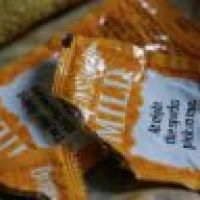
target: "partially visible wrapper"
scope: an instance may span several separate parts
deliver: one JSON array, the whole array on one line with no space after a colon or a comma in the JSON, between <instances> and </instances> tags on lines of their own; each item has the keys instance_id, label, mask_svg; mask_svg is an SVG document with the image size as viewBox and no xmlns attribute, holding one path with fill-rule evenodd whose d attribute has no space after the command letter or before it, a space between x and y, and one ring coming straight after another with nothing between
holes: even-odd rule
<instances>
[{"instance_id":1,"label":"partially visible wrapper","mask_svg":"<svg viewBox=\"0 0 200 200\"><path fill-rule=\"evenodd\" d=\"M200 67L198 59L191 60L191 57L182 57L179 55L168 55L158 51L150 51L146 46L143 48L137 47L136 45L123 43L115 40L108 40L100 38L85 38L81 36L70 36L71 43L67 43L62 52L55 76L53 88L53 94L57 97L61 98L77 107L83 115L85 122L85 130L89 129L91 133L95 133L102 139L112 146L116 150L124 155L129 162L131 168L139 179L163 182L178 183L196 190L200 190L200 165L199 161L200 141L199 135L200 127L200 91L199 87L200 73Z\"/></svg>"},{"instance_id":2,"label":"partially visible wrapper","mask_svg":"<svg viewBox=\"0 0 200 200\"><path fill-rule=\"evenodd\" d=\"M96 6L93 10L74 25L69 27L68 31L88 37L97 37L114 38L122 41L129 42L142 46L152 44L158 46L167 53L172 54L188 54L192 56L199 57L200 31L199 27L186 18L181 11L177 8L168 0L138 0L134 1L126 0L109 0L104 2L100 6Z\"/></svg>"},{"instance_id":3,"label":"partially visible wrapper","mask_svg":"<svg viewBox=\"0 0 200 200\"><path fill-rule=\"evenodd\" d=\"M51 86L54 72L58 57L58 51L54 49L51 49L46 45L37 48L31 52L10 64L0 68L0 159L14 158L24 152L42 147L49 147L57 143L67 146L64 141L68 138L75 138L76 142L70 140L72 146L75 145L73 150L77 153L77 158L80 162L80 165L85 173L100 162L108 157L108 150L104 148L103 149L101 144L94 140L90 140L82 138L77 141L77 135L73 134L71 128L68 118L72 118L77 113L71 107L70 105L65 105L61 102L55 100L51 95ZM64 118L67 130L61 132L58 130L62 123ZM49 121L49 117L56 111L56 115ZM46 129L42 129L39 124L45 124ZM73 126L75 130L76 128L81 131L81 127ZM54 141L56 136L59 138L59 141ZM37 119L33 119L35 114ZM59 108L63 106L64 110ZM67 116L66 118L66 112L69 112ZM99 157L95 157L98 153Z\"/></svg>"},{"instance_id":4,"label":"partially visible wrapper","mask_svg":"<svg viewBox=\"0 0 200 200\"><path fill-rule=\"evenodd\" d=\"M14 63L9 65L10 66L1 67L0 71L0 100L1 98L0 109L1 126L0 135L1 136L0 143L0 149L1 153L0 158L2 159L16 156L27 150L32 149L36 149L37 146L33 139L30 133L29 135L30 128L25 125L22 121L27 121L24 116L25 109L21 105L18 96L25 88L30 86L30 82L27 85L27 81L30 81L29 77L31 77L30 72L32 69L33 71L38 67L34 67L45 59L48 59L52 53L45 47L40 47L35 50L26 56ZM23 76L27 73L27 77Z\"/></svg>"},{"instance_id":5,"label":"partially visible wrapper","mask_svg":"<svg viewBox=\"0 0 200 200\"><path fill-rule=\"evenodd\" d=\"M81 171L79 168L79 165L75 156L70 149L64 149L61 147L57 147L53 148L45 149L32 150L25 152L11 160L1 160L0 171L0 183L3 184L9 188L21 191L27 192L40 193L45 195L53 200L86 200L86 190Z\"/></svg>"}]
</instances>

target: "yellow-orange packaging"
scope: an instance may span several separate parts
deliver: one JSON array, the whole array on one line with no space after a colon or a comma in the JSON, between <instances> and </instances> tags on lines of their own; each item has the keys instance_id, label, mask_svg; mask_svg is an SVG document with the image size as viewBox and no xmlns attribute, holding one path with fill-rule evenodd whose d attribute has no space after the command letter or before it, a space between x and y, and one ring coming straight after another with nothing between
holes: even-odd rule
<instances>
[{"instance_id":1,"label":"yellow-orange packaging","mask_svg":"<svg viewBox=\"0 0 200 200\"><path fill-rule=\"evenodd\" d=\"M49 135L52 135L51 131L42 129L37 126L39 121L34 121L31 117L31 113L27 113L27 108L31 107L29 104L25 105L20 95L24 92L29 92L32 87L36 86L40 89L50 87L51 81L45 79L54 75L50 74L54 68L57 58L57 49L49 49L47 45L45 46L39 47L8 65L0 67L0 157L1 161L20 155L21 153L32 149L36 149L41 146L49 146L47 139ZM78 159L84 171L87 171L103 160L108 156L107 150L101 148L101 145L95 141L85 141L85 143L80 144L76 151L78 154ZM38 104L34 110L35 113L41 112L41 106L43 102L37 97L36 99ZM33 95L30 99L32 103L36 103ZM44 107L44 109L51 110L50 105L49 108ZM48 91L44 90L43 93L48 94ZM38 80L36 76L43 78ZM48 111L42 110L45 114ZM99 156L95 157L97 153ZM49 73L47 77L47 72ZM58 132L57 135L61 133Z\"/></svg>"},{"instance_id":2,"label":"yellow-orange packaging","mask_svg":"<svg viewBox=\"0 0 200 200\"><path fill-rule=\"evenodd\" d=\"M26 127L21 123L17 116L13 115L13 114L6 110L6 108L1 105L0 108L0 114L1 118L0 123L0 158L10 158L14 156L16 156L22 152L27 150L31 148L35 148L35 145L32 141L31 137L28 133L28 131Z\"/></svg>"},{"instance_id":3,"label":"yellow-orange packaging","mask_svg":"<svg viewBox=\"0 0 200 200\"><path fill-rule=\"evenodd\" d=\"M125 156L136 175L140 179L155 181L179 183L196 190L200 190L200 140L199 136L200 126L200 92L198 83L200 79L200 69L199 60L193 60L189 57L172 56L158 52L149 52L134 45L128 44L113 40L108 40L100 38L84 38L80 36L74 36L69 46L64 48L55 76L53 88L53 94L56 96L72 103L79 108L83 115L85 120L85 128L90 129L100 137Z\"/></svg>"},{"instance_id":4,"label":"yellow-orange packaging","mask_svg":"<svg viewBox=\"0 0 200 200\"><path fill-rule=\"evenodd\" d=\"M85 186L77 160L74 154L68 149L60 147L54 147L56 148L42 149L32 150L23 153L16 157L11 160L1 162L0 169L0 183L12 189L27 192L41 193L53 200L82 200L86 199L86 193Z\"/></svg>"},{"instance_id":5,"label":"yellow-orange packaging","mask_svg":"<svg viewBox=\"0 0 200 200\"><path fill-rule=\"evenodd\" d=\"M103 3L92 10L89 14L84 17L74 25L73 25L67 30L74 33L83 35L89 37L97 37L115 38L127 42L131 42L138 45L155 44L162 44L166 52L171 53L175 52L193 55L199 57L200 47L199 49L200 35L200 31L199 27L186 18L181 11L177 8L168 0L134 0L136 1L128 0L108 0Z\"/></svg>"}]
</instances>

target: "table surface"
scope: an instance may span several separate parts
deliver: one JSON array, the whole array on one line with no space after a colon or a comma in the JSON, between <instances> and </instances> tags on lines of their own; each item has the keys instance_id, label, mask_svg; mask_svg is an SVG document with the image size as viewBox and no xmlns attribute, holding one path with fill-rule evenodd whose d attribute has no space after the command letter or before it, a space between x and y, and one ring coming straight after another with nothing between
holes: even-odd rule
<instances>
[{"instance_id":1,"label":"table surface","mask_svg":"<svg viewBox=\"0 0 200 200\"><path fill-rule=\"evenodd\" d=\"M135 181L131 174L117 165L115 160L108 160L103 163L94 170L87 175L86 177L88 184L88 188L90 196L89 199L94 200L161 200L200 200L200 195L194 192L189 191L179 188L175 188L168 186L159 185L148 187L144 187L140 188L133 186L135 185ZM36 46L45 42L50 38L55 31L62 31L66 24L72 23L89 10L93 5L89 4L81 7L69 13L63 14L63 15L40 26L28 33L21 38L7 46L0 49L0 66L3 66L13 61L17 58L29 51ZM180 6L185 9L189 8L188 5L189 0L172 0L176 3L181 4ZM191 12L187 10L186 14L191 17ZM198 18L198 14L194 15Z\"/></svg>"}]
</instances>

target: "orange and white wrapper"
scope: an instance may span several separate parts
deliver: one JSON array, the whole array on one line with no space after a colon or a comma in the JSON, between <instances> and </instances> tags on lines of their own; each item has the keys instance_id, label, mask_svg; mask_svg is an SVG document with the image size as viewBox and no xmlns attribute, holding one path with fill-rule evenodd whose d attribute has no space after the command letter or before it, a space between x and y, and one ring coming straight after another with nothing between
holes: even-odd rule
<instances>
[{"instance_id":1,"label":"orange and white wrapper","mask_svg":"<svg viewBox=\"0 0 200 200\"><path fill-rule=\"evenodd\" d=\"M68 31L88 37L103 37L113 39L117 39L122 41L129 42L139 45L154 44L161 44L165 46L165 51L169 53L189 54L199 58L200 53L199 45L200 41L200 28L184 16L184 14L177 8L173 5L171 1L167 0L108 0L97 6L85 16L80 19L75 25L71 25L68 29Z\"/></svg>"},{"instance_id":2,"label":"orange and white wrapper","mask_svg":"<svg viewBox=\"0 0 200 200\"><path fill-rule=\"evenodd\" d=\"M54 70L56 65L58 52L56 48L50 49L47 44L36 48L27 54L7 65L0 68L0 160L2 161L18 156L24 152L42 147L49 147L53 145L49 141L49 136L56 135L58 136L61 132L55 131L59 125L55 126L56 122L55 121L59 122L59 115L63 116L66 109L60 109L61 111L56 114L56 119L51 117L51 124L48 120L52 114L52 110L60 106L53 102L53 106L48 105L41 100L45 97L32 92L27 104L25 105L22 99L22 93L30 93L32 87L36 87L42 94L47 95L51 93L46 89L51 88L51 76L53 80L53 75L52 71ZM107 158L108 154L107 150L103 149L97 141L91 140L89 141L84 139L76 145L75 151L78 153L78 159L81 163L81 167L85 172L92 168L98 163ZM43 119L42 123L45 123L47 126L53 126L53 131L48 127L45 130L38 126L40 119L33 120L32 114L39 114L43 116L44 113L46 116L42 118ZM71 133L64 132L65 138L70 137ZM27 113L28 109L30 109L32 113ZM33 103L34 105L34 110L32 107ZM97 153L99 156L95 157Z\"/></svg>"},{"instance_id":3,"label":"orange and white wrapper","mask_svg":"<svg viewBox=\"0 0 200 200\"><path fill-rule=\"evenodd\" d=\"M31 85L31 77L33 77L34 70L38 69L39 63L44 61L45 59L49 59L53 53L46 47L39 47L27 55L11 64L6 66L2 66L0 70L0 159L5 158L10 158L16 156L25 151L31 149L36 149L37 145L30 133L30 128L27 124L27 121L24 116L25 110L21 105L20 101L18 97L20 93Z\"/></svg>"},{"instance_id":4,"label":"orange and white wrapper","mask_svg":"<svg viewBox=\"0 0 200 200\"><path fill-rule=\"evenodd\" d=\"M0 183L3 184L9 188L15 189L20 191L29 192L40 193L45 195L51 199L56 200L86 200L86 190L81 171L78 163L74 153L68 149L60 147L54 147L56 148L43 149L31 150L23 153L16 157L11 160L3 161L0 166Z\"/></svg>"},{"instance_id":5,"label":"orange and white wrapper","mask_svg":"<svg viewBox=\"0 0 200 200\"><path fill-rule=\"evenodd\" d=\"M85 128L90 130L112 146L113 148L122 153L129 162L131 167L139 179L164 182L179 183L196 190L200 190L200 139L199 135L200 127L200 93L198 80L200 80L200 67L198 59L192 61L190 57L171 56L158 52L150 52L143 48L113 40L108 40L100 38L86 38L79 36L74 36L70 44L64 48L56 72L53 87L53 94L57 97L61 98L75 105L83 114L85 121Z\"/></svg>"}]
</instances>

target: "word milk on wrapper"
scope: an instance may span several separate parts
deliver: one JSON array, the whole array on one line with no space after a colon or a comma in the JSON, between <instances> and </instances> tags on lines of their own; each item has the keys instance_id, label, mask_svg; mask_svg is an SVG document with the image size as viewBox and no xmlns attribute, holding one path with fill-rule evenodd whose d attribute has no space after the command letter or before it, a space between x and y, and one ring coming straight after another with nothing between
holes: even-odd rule
<instances>
[{"instance_id":1,"label":"word milk on wrapper","mask_svg":"<svg viewBox=\"0 0 200 200\"><path fill-rule=\"evenodd\" d=\"M97 133L100 137L110 144L124 155L129 161L131 167L139 179L155 181L180 183L193 189L200 189L200 137L199 133L200 129L200 95L198 81L200 77L200 69L199 61L191 60L191 57L183 58L179 56L169 56L157 52L149 53L145 56L144 50L133 45L123 44L120 42L101 39L93 39L83 38L78 36L73 38L71 45L63 50L54 80L53 91L54 95L69 101L79 108L85 118L86 127ZM192 63L197 67L191 66Z\"/></svg>"},{"instance_id":2,"label":"word milk on wrapper","mask_svg":"<svg viewBox=\"0 0 200 200\"><path fill-rule=\"evenodd\" d=\"M32 150L23 153L18 156L3 162L0 167L0 183L6 186L20 191L29 192L40 193L45 195L53 200L75 200L79 199L81 200L86 199L85 192L85 186L82 178L81 173L78 167L77 161L74 155L70 150L66 149L64 151L62 147L57 147L55 148Z\"/></svg>"}]
</instances>

